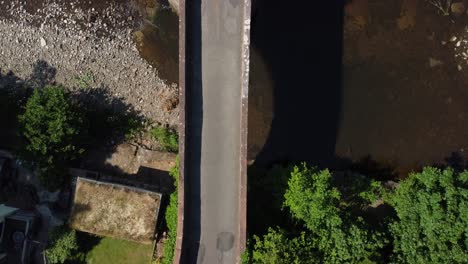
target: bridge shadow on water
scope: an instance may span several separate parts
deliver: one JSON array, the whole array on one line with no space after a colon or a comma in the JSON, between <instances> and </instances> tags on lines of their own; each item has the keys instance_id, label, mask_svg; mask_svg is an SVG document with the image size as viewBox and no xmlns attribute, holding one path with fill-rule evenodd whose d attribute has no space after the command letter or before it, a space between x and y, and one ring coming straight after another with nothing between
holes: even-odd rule
<instances>
[{"instance_id":1,"label":"bridge shadow on water","mask_svg":"<svg viewBox=\"0 0 468 264\"><path fill-rule=\"evenodd\" d=\"M341 88L343 13L344 3L337 1L314 1L308 4L288 3L277 0L259 0L253 3L251 44L264 60L270 71L273 80L273 117L270 133L264 146L256 158L255 165L266 167L278 161L306 161L324 167L332 165L335 159L335 147L340 118L342 86Z\"/></svg>"}]
</instances>

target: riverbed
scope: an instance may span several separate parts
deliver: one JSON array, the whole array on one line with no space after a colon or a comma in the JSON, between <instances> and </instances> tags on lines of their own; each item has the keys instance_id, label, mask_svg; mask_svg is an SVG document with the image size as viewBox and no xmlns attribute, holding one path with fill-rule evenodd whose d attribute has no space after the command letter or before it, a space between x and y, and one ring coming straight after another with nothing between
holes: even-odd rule
<instances>
[{"instance_id":1,"label":"riverbed","mask_svg":"<svg viewBox=\"0 0 468 264\"><path fill-rule=\"evenodd\" d=\"M0 1L0 68L3 74L10 73L34 88L50 84L61 85L72 91L85 89L92 95L94 90L105 90L112 96L109 100L130 105L138 112L154 122L172 125L176 125L178 116L178 96L177 63L177 53L171 52L150 52L154 50L168 50L167 46L177 51L177 31L173 32L177 25L177 15L167 6L155 1L137 0L70 1L58 0L53 1L39 0L26 0ZM171 19L157 20L155 15L164 14Z\"/></svg>"}]
</instances>

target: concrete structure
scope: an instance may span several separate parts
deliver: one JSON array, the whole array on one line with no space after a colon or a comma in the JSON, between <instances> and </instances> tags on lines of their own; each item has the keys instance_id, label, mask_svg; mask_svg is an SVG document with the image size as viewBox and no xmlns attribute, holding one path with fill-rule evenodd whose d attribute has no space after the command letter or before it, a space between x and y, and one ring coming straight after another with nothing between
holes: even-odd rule
<instances>
[{"instance_id":1,"label":"concrete structure","mask_svg":"<svg viewBox=\"0 0 468 264\"><path fill-rule=\"evenodd\" d=\"M77 180L73 205L72 212L69 223L72 228L82 231L94 234L132 241L145 244L153 244L155 237L157 223L161 201L161 194L137 188L105 182L97 181L79 177Z\"/></svg>"},{"instance_id":2,"label":"concrete structure","mask_svg":"<svg viewBox=\"0 0 468 264\"><path fill-rule=\"evenodd\" d=\"M245 246L246 218L246 150L249 48L250 14L250 0L207 0L185 1L181 0L180 5L180 88L181 92L180 141L179 217L177 242L174 263L238 263Z\"/></svg>"}]
</instances>

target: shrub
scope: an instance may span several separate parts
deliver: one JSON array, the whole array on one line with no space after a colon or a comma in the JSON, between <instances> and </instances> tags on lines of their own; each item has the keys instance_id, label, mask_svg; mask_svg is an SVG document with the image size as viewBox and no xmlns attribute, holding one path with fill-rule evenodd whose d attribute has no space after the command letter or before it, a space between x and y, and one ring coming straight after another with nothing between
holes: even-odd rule
<instances>
[{"instance_id":1,"label":"shrub","mask_svg":"<svg viewBox=\"0 0 468 264\"><path fill-rule=\"evenodd\" d=\"M380 258L379 250L384 247L385 241L383 234L375 230L370 230L370 227L361 217L352 215L350 205L344 201L339 190L332 185L332 174L327 170L320 171L313 167L308 167L305 165L295 167L291 173L291 177L288 183L288 188L285 194L285 204L290 210L293 217L303 222L310 232L310 238L313 244L322 255L322 262L327 263L355 263L368 261Z\"/></svg>"},{"instance_id":2,"label":"shrub","mask_svg":"<svg viewBox=\"0 0 468 264\"><path fill-rule=\"evenodd\" d=\"M394 261L401 263L468 263L467 249L468 243L468 171L457 173L452 169L443 170L427 167L422 172L410 174L408 178L400 183L395 192L386 199L394 208L397 214L397 220L392 223L390 227L394 242Z\"/></svg>"},{"instance_id":3,"label":"shrub","mask_svg":"<svg viewBox=\"0 0 468 264\"><path fill-rule=\"evenodd\" d=\"M28 100L25 107L25 112L19 118L21 135L26 139L25 156L26 159L36 163L41 168L40 178L45 187L52 190L58 188L64 181L63 174L66 164L71 160L77 157L82 151L77 145L77 140L82 128L82 119L78 112L73 109L68 95L62 87L50 86L43 89L36 89L32 95Z\"/></svg>"},{"instance_id":4,"label":"shrub","mask_svg":"<svg viewBox=\"0 0 468 264\"><path fill-rule=\"evenodd\" d=\"M296 237L289 238L283 230L275 230L270 228L267 234L262 237L254 236L255 243L253 253L249 255L249 254L243 256L242 263L282 264L317 263L319 263L316 253L311 242L303 231L303 233Z\"/></svg>"},{"instance_id":5,"label":"shrub","mask_svg":"<svg viewBox=\"0 0 468 264\"><path fill-rule=\"evenodd\" d=\"M171 169L170 174L174 179L174 184L176 189L170 196L170 201L168 206L166 210L165 218L168 231L167 239L164 244L163 261L164 264L172 264L173 262L177 233L177 228L178 206L178 192L177 192L179 172L178 167L178 159L175 166Z\"/></svg>"},{"instance_id":6,"label":"shrub","mask_svg":"<svg viewBox=\"0 0 468 264\"><path fill-rule=\"evenodd\" d=\"M58 227L51 232L49 239L49 244L45 251L46 259L52 264L58 264L64 263L68 260L74 256L78 249L78 245L75 230L72 230L65 227Z\"/></svg>"},{"instance_id":7,"label":"shrub","mask_svg":"<svg viewBox=\"0 0 468 264\"><path fill-rule=\"evenodd\" d=\"M73 78L74 81L76 86L81 89L90 89L92 84L95 80L94 76L92 72L87 72L81 75L78 75Z\"/></svg>"},{"instance_id":8,"label":"shrub","mask_svg":"<svg viewBox=\"0 0 468 264\"><path fill-rule=\"evenodd\" d=\"M152 136L161 144L162 148L166 151L174 152L178 152L178 135L176 131L172 129L163 127L164 126L160 126L153 128L151 131Z\"/></svg>"}]
</instances>

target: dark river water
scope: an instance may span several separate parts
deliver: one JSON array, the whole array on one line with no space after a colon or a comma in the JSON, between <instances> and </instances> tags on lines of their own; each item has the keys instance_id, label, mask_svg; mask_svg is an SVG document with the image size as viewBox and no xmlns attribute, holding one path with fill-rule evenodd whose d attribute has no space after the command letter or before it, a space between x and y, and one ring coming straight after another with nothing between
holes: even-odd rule
<instances>
[{"instance_id":1,"label":"dark river water","mask_svg":"<svg viewBox=\"0 0 468 264\"><path fill-rule=\"evenodd\" d=\"M155 9L149 17L145 18L143 26L139 31L135 32L134 38L141 56L146 60L154 67L158 70L160 77L172 83L178 83L178 16L168 5L164 6L157 3Z\"/></svg>"},{"instance_id":2,"label":"dark river water","mask_svg":"<svg viewBox=\"0 0 468 264\"><path fill-rule=\"evenodd\" d=\"M265 89L250 91L265 96L273 90L272 102L267 107L251 106L256 114L250 117L250 131L255 135L260 128L256 124L269 121L269 131L263 139L249 138L252 150L259 154L255 157L257 164L265 166L276 161L306 161L320 166L341 169L356 169L380 178L404 177L409 171L417 170L426 165L450 165L464 168L468 142L468 66L466 59L467 20L465 14L445 16L427 2L410 0L377 3L365 0L357 0L345 7L337 3L315 3L308 7L286 6L280 1L258 1L258 10L254 10L252 30L252 47L264 63L252 62L251 69L266 68L265 73L272 84L266 88L259 84L258 74L251 75L251 89ZM310 14L311 10L327 10ZM272 117L267 113L273 109Z\"/></svg>"}]
</instances>

